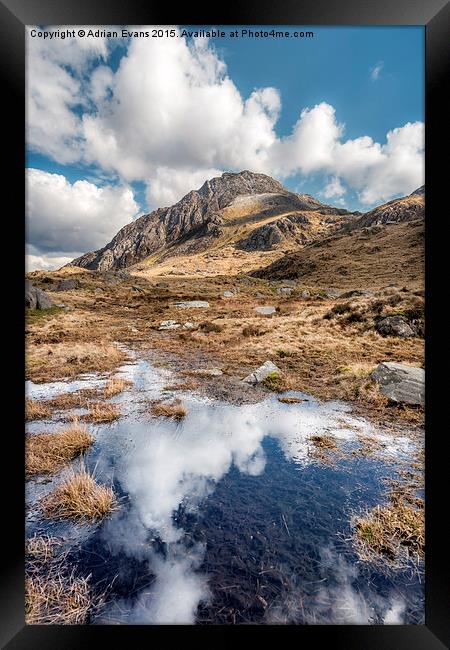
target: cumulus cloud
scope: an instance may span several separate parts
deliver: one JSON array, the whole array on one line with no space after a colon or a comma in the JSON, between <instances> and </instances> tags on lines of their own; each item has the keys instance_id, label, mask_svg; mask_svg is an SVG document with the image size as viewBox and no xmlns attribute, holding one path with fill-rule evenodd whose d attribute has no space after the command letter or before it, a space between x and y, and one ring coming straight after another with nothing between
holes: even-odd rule
<instances>
[{"instance_id":1,"label":"cumulus cloud","mask_svg":"<svg viewBox=\"0 0 450 650\"><path fill-rule=\"evenodd\" d=\"M150 209L173 205L191 190L200 188L205 181L222 174L221 170L214 169L198 170L188 170L164 167L159 167L151 177L149 181L146 194L147 204Z\"/></svg>"},{"instance_id":2,"label":"cumulus cloud","mask_svg":"<svg viewBox=\"0 0 450 650\"><path fill-rule=\"evenodd\" d=\"M42 267L48 267L70 257L71 260L77 252L96 249L106 244L118 230L137 215L138 206L134 199L132 190L126 186L105 185L101 187L86 181L77 181L72 184L62 175L49 173L36 169L26 169L27 240L33 248L32 256L29 261L35 265L42 261Z\"/></svg>"},{"instance_id":3,"label":"cumulus cloud","mask_svg":"<svg viewBox=\"0 0 450 650\"><path fill-rule=\"evenodd\" d=\"M346 190L341 183L338 177L333 177L327 184L324 189L322 193L327 198L334 198L334 197L338 198L343 196L346 192Z\"/></svg>"},{"instance_id":4,"label":"cumulus cloud","mask_svg":"<svg viewBox=\"0 0 450 650\"><path fill-rule=\"evenodd\" d=\"M398 125L386 134L386 142L376 142L367 134L355 139L345 139L345 126L337 119L334 107L326 102L299 108L299 117L288 135L279 138L276 129L282 106L280 92L274 87L256 88L245 97L228 74L225 62L207 39L188 40L180 38L130 39L116 70L110 67L106 42L101 39L70 39L65 41L28 39L27 139L31 147L61 162L78 162L97 166L102 172L118 175L124 183L139 181L147 184L148 208L169 204L220 171L250 169L284 179L297 175L323 174L334 179L327 192L339 190L345 184L356 192L363 204L368 205L410 192L423 183L423 123ZM383 63L378 61L371 73L375 78L379 76Z\"/></svg>"}]
</instances>

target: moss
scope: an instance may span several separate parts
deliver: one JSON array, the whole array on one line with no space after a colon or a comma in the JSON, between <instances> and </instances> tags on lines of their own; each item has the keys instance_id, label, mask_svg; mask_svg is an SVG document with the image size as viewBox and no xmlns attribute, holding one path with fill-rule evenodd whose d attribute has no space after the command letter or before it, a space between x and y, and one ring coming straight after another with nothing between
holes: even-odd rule
<instances>
[{"instance_id":1,"label":"moss","mask_svg":"<svg viewBox=\"0 0 450 650\"><path fill-rule=\"evenodd\" d=\"M60 313L65 311L63 307L57 307L56 306L46 309L26 310L26 322L29 324L33 324L41 321L49 317L55 316Z\"/></svg>"}]
</instances>

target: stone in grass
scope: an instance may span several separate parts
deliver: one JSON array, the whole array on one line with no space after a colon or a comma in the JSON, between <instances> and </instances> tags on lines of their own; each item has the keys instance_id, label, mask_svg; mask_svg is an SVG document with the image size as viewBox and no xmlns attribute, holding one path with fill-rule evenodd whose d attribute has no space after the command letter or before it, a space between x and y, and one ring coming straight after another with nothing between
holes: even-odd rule
<instances>
[{"instance_id":1,"label":"stone in grass","mask_svg":"<svg viewBox=\"0 0 450 650\"><path fill-rule=\"evenodd\" d=\"M54 306L52 301L45 292L38 288L34 286L31 282L27 280L25 284L25 307L29 309L33 309L42 310L49 309Z\"/></svg>"},{"instance_id":2,"label":"stone in grass","mask_svg":"<svg viewBox=\"0 0 450 650\"><path fill-rule=\"evenodd\" d=\"M223 296L227 298L229 298L234 297L235 293L232 291L224 291Z\"/></svg>"},{"instance_id":3,"label":"stone in grass","mask_svg":"<svg viewBox=\"0 0 450 650\"><path fill-rule=\"evenodd\" d=\"M175 304L176 307L184 309L195 308L209 308L209 302L205 301L197 300L193 300L195 301L184 301L176 303Z\"/></svg>"},{"instance_id":4,"label":"stone in grass","mask_svg":"<svg viewBox=\"0 0 450 650\"><path fill-rule=\"evenodd\" d=\"M252 385L256 385L262 382L270 375L275 373L277 374L281 372L279 368L271 361L266 361L265 363L242 380L245 383Z\"/></svg>"},{"instance_id":5,"label":"stone in grass","mask_svg":"<svg viewBox=\"0 0 450 650\"><path fill-rule=\"evenodd\" d=\"M282 287L277 290L277 292L278 294L284 296L289 296L292 294L293 290L293 288L291 287Z\"/></svg>"},{"instance_id":6,"label":"stone in grass","mask_svg":"<svg viewBox=\"0 0 450 650\"><path fill-rule=\"evenodd\" d=\"M425 397L425 371L421 368L408 366L400 363L392 362L383 362L378 365L372 373L372 378L379 383L381 392L394 402L399 402L414 405L424 405Z\"/></svg>"},{"instance_id":7,"label":"stone in grass","mask_svg":"<svg viewBox=\"0 0 450 650\"><path fill-rule=\"evenodd\" d=\"M264 315L271 315L276 312L276 308L273 306L258 306L254 308L257 313Z\"/></svg>"},{"instance_id":8,"label":"stone in grass","mask_svg":"<svg viewBox=\"0 0 450 650\"><path fill-rule=\"evenodd\" d=\"M399 316L389 316L379 320L376 325L376 329L379 334L383 336L396 336L401 338L405 338L415 336L415 332L412 328L404 319Z\"/></svg>"},{"instance_id":9,"label":"stone in grass","mask_svg":"<svg viewBox=\"0 0 450 650\"><path fill-rule=\"evenodd\" d=\"M165 320L160 323L159 330L172 330L181 327L181 324L174 320Z\"/></svg>"}]
</instances>

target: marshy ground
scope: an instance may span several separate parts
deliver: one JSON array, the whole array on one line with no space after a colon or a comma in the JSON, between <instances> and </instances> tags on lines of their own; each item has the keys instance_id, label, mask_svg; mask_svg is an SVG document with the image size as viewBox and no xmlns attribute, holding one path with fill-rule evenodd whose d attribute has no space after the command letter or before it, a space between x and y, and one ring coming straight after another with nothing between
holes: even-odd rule
<instances>
[{"instance_id":1,"label":"marshy ground","mask_svg":"<svg viewBox=\"0 0 450 650\"><path fill-rule=\"evenodd\" d=\"M246 277L183 278L110 275L67 268L57 273L31 273L32 281L43 289L57 277L77 278L78 288L57 295L65 307L27 316L27 418L28 534L34 539L62 538L63 560L29 563L28 622L162 622L175 593L168 588L181 579L183 602L179 620L203 622L347 622L337 602L354 598L359 622L421 622L422 618L423 504L421 498L423 467L423 408L390 404L369 376L379 362L388 360L423 365L423 337L381 337L374 328L379 315L403 314L423 320L423 290L419 287L381 286L343 298L322 287L291 285L290 296L279 292L286 284ZM257 387L244 386L240 380L269 358L282 372ZM181 309L174 303L192 300L208 300L207 309ZM53 605L65 584L72 597L56 612ZM389 485L383 479L397 480L400 472L409 472L408 488ZM257 314L255 306L275 306L272 316ZM162 321L175 320L180 328L159 331Z\"/></svg>"}]
</instances>

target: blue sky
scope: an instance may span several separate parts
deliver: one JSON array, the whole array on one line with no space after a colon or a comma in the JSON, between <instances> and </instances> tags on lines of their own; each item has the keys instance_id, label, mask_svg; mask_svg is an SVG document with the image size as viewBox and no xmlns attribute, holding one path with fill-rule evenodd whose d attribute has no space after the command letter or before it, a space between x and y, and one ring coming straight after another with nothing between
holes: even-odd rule
<instances>
[{"instance_id":1,"label":"blue sky","mask_svg":"<svg viewBox=\"0 0 450 650\"><path fill-rule=\"evenodd\" d=\"M290 190L311 193L326 202L364 211L379 203L412 191L423 182L424 63L424 32L422 27L306 27L314 32L314 38L230 38L228 32L237 28L222 27L227 37L187 41L179 36L174 39L28 39L27 167L31 170L28 183L29 251L36 264L48 264L105 244L117 229L141 213L173 202L215 173L245 169L265 172L281 180ZM92 237L75 235L92 224ZM54 215L55 196L60 211ZM296 27L282 27L292 33Z\"/></svg>"}]
</instances>

